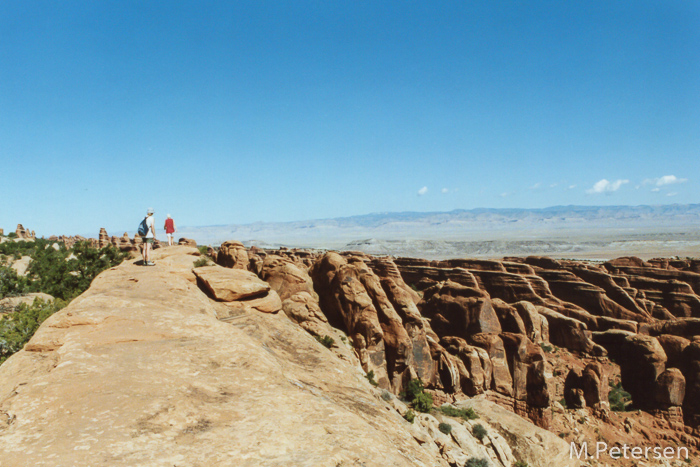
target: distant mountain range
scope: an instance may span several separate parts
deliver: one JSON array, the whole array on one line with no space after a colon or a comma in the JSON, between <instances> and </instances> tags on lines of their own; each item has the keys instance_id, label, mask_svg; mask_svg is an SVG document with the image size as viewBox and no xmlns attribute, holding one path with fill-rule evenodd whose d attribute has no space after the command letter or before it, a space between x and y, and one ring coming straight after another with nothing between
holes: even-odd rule
<instances>
[{"instance_id":1,"label":"distant mountain range","mask_svg":"<svg viewBox=\"0 0 700 467\"><path fill-rule=\"evenodd\" d=\"M652 241L654 236L663 236L664 241L692 240L700 229L700 204L652 206L556 206L539 209L488 209L456 210L448 212L390 212L338 218L276 223L266 222L181 228L179 233L183 236L196 239L200 244L217 245L224 241L234 239L264 247L286 246L331 249L364 249L375 254L410 251L417 254L424 249L437 249L447 254L456 248L461 252L472 243L476 254L490 255L509 254L512 245L517 244L526 249L528 254L541 249L551 252L552 245L559 245L563 251L577 251L578 246L588 244L600 247L600 242L639 241Z\"/></svg>"}]
</instances>

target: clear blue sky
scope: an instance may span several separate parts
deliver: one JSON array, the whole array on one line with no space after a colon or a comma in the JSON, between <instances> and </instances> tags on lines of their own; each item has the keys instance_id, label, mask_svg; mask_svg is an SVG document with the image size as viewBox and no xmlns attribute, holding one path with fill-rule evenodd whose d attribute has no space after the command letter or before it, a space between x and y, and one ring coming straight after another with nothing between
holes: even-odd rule
<instances>
[{"instance_id":1,"label":"clear blue sky","mask_svg":"<svg viewBox=\"0 0 700 467\"><path fill-rule=\"evenodd\" d=\"M12 231L19 222L40 234L95 234L104 226L111 235L134 230L148 207L154 207L159 223L168 212L183 226L315 219L388 211L442 211L483 207L543 207L555 205L666 204L700 203L700 2L690 1L305 1L70 1L7 0L0 2L0 172L2 176L0 226Z\"/></svg>"}]
</instances>

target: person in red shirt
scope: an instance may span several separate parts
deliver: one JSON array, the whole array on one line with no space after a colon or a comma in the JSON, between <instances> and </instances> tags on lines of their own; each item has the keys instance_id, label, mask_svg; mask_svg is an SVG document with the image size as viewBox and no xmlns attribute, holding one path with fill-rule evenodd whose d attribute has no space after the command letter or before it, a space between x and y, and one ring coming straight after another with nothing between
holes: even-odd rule
<instances>
[{"instance_id":1,"label":"person in red shirt","mask_svg":"<svg viewBox=\"0 0 700 467\"><path fill-rule=\"evenodd\" d=\"M175 224L175 223L170 214L167 214L167 219L165 220L165 224L164 229L165 229L168 240L168 244L169 246L173 246L173 233L177 231Z\"/></svg>"}]
</instances>

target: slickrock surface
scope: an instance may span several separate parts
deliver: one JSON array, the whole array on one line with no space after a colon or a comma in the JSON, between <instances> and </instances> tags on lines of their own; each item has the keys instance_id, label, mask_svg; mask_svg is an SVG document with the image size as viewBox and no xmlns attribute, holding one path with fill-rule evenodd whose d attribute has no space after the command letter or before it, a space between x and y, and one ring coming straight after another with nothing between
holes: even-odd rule
<instances>
[{"instance_id":1,"label":"slickrock surface","mask_svg":"<svg viewBox=\"0 0 700 467\"><path fill-rule=\"evenodd\" d=\"M357 367L341 361L283 314L244 312L224 322L216 318L218 305L197 288L191 269L197 250L186 247L171 247L155 252L156 267L137 266L131 260L98 276L89 290L63 310L47 320L24 350L9 359L0 369L0 465L5 466L444 466L448 463L423 448L410 433L411 426L377 396Z\"/></svg>"}]
</instances>

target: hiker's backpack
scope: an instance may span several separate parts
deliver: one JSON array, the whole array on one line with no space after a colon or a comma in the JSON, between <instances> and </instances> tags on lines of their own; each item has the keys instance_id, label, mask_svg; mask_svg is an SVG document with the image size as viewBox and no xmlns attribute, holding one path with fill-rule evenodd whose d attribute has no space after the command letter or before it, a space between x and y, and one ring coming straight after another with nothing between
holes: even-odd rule
<instances>
[{"instance_id":1,"label":"hiker's backpack","mask_svg":"<svg viewBox=\"0 0 700 467\"><path fill-rule=\"evenodd\" d=\"M147 223L147 218L144 218L142 222L139 225L138 229L138 233L141 237L146 236L149 230Z\"/></svg>"}]
</instances>

